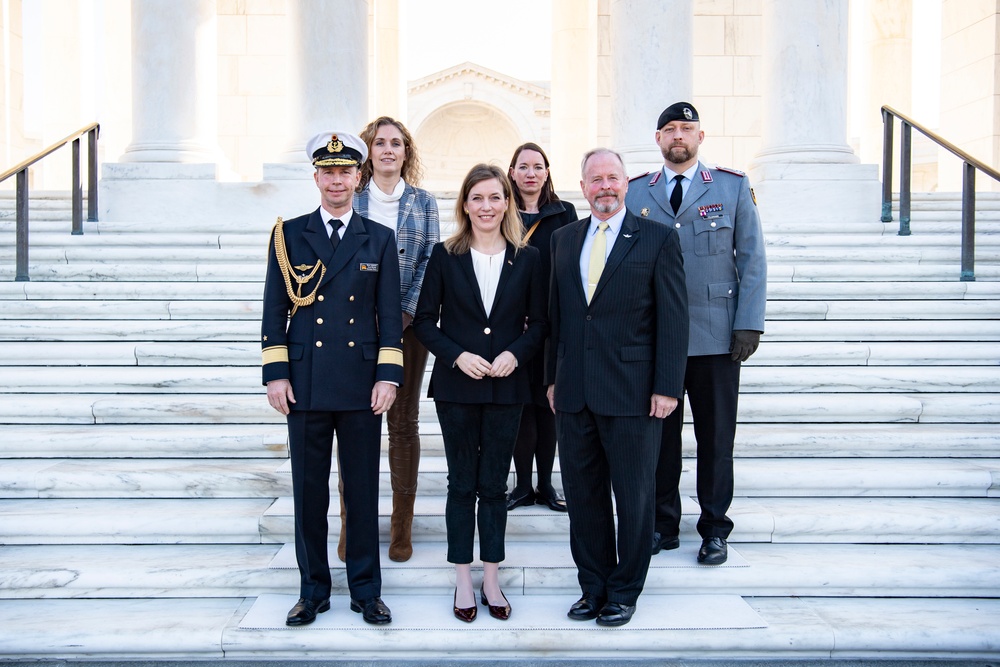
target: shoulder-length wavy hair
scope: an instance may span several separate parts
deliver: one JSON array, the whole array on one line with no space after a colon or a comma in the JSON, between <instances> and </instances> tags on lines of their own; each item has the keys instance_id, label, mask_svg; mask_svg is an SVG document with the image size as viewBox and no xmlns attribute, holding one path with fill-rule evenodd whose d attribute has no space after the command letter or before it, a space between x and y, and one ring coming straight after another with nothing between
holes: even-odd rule
<instances>
[{"instance_id":1,"label":"shoulder-length wavy hair","mask_svg":"<svg viewBox=\"0 0 1000 667\"><path fill-rule=\"evenodd\" d=\"M361 181L356 191L361 192L366 188L372 177L373 171L371 154L372 145L379 128L386 125L391 125L400 131L403 138L404 148L406 153L402 168L401 177L407 183L414 186L419 186L423 175L423 167L415 143L411 134L401 122L389 116L382 116L370 122L360 133L359 137L368 147L369 156L361 168Z\"/></svg>"},{"instance_id":2,"label":"shoulder-length wavy hair","mask_svg":"<svg viewBox=\"0 0 1000 667\"><path fill-rule=\"evenodd\" d=\"M444 243L447 251L451 254L463 254L468 252L471 246L473 235L471 219L465 208L471 189L480 182L495 179L499 181L507 206L500 227L501 234L507 242L513 245L516 253L526 245L523 236L523 227L518 212L512 204L513 190L510 181L502 169L494 165L481 163L474 166L464 178L456 201L455 210L456 230Z\"/></svg>"},{"instance_id":3,"label":"shoulder-length wavy hair","mask_svg":"<svg viewBox=\"0 0 1000 667\"><path fill-rule=\"evenodd\" d=\"M525 150L535 151L541 154L547 174L546 180L539 195L538 204L539 209L551 202L559 201L552 182L549 161L545 152L539 145L533 142L526 142L516 148L510 162L508 173L511 180L516 204L518 210L524 210L525 203L521 194L517 187L516 182L513 175L520 153Z\"/></svg>"}]
</instances>

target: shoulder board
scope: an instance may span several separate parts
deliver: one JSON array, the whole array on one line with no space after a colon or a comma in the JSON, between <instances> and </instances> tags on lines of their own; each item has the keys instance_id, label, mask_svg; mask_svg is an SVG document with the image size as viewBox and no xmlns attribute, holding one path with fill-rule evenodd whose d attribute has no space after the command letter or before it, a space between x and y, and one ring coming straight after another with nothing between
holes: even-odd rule
<instances>
[{"instance_id":1,"label":"shoulder board","mask_svg":"<svg viewBox=\"0 0 1000 667\"><path fill-rule=\"evenodd\" d=\"M720 166L716 166L717 170L732 174L741 177L745 177L745 172L732 168L724 167Z\"/></svg>"},{"instance_id":2,"label":"shoulder board","mask_svg":"<svg viewBox=\"0 0 1000 667\"><path fill-rule=\"evenodd\" d=\"M630 178L629 179L630 182L633 181L640 179L652 173L648 171L641 174L639 174Z\"/></svg>"}]
</instances>

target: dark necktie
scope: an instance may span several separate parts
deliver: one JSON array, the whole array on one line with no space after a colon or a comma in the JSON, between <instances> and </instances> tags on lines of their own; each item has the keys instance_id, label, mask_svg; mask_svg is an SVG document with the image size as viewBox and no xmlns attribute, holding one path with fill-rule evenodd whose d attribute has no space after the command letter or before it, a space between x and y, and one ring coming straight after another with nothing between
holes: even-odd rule
<instances>
[{"instance_id":1,"label":"dark necktie","mask_svg":"<svg viewBox=\"0 0 1000 667\"><path fill-rule=\"evenodd\" d=\"M670 196L670 204L675 215L677 214L683 198L683 192L681 182L684 176L679 174L673 178L675 184Z\"/></svg>"},{"instance_id":2,"label":"dark necktie","mask_svg":"<svg viewBox=\"0 0 1000 667\"><path fill-rule=\"evenodd\" d=\"M345 225L341 219L331 219L330 223L333 227L333 231L330 237L331 244L335 251L338 246L341 239L340 238L339 229Z\"/></svg>"}]
</instances>

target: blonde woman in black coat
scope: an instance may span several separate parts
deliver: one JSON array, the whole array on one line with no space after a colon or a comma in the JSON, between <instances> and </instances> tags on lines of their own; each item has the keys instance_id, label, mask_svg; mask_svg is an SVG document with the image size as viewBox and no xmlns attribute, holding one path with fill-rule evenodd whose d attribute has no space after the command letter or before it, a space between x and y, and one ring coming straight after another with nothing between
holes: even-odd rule
<instances>
[{"instance_id":1,"label":"blonde woman in black coat","mask_svg":"<svg viewBox=\"0 0 1000 667\"><path fill-rule=\"evenodd\" d=\"M512 188L503 170L483 163L474 167L464 179L456 205L457 232L434 248L427 269L413 325L418 338L436 356L428 394L434 399L443 437L448 465L448 490L446 510L448 560L456 566L455 616L470 623L476 616L476 602L470 567L477 524L484 571L480 597L492 616L506 621L512 611L499 586L498 565L505 557L506 483L523 404L530 400L527 363L539 352L546 333L546 306L543 289L544 278L538 251L524 244L521 224L512 200Z\"/></svg>"}]
</instances>

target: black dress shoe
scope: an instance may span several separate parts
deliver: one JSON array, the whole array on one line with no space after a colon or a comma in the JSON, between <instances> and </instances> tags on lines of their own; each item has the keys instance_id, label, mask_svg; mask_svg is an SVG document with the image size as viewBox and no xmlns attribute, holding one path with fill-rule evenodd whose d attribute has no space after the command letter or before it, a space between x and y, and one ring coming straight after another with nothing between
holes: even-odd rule
<instances>
[{"instance_id":1,"label":"black dress shoe","mask_svg":"<svg viewBox=\"0 0 1000 667\"><path fill-rule=\"evenodd\" d=\"M567 512L567 505L564 497L553 489L550 494L543 494L541 490L535 489L535 500L536 504L543 505L554 511L563 512Z\"/></svg>"},{"instance_id":2,"label":"black dress shoe","mask_svg":"<svg viewBox=\"0 0 1000 667\"><path fill-rule=\"evenodd\" d=\"M314 621L318 613L322 613L330 609L330 604L329 599L317 600L312 600L300 598L288 613L286 620L286 625L293 626L308 625Z\"/></svg>"},{"instance_id":3,"label":"black dress shoe","mask_svg":"<svg viewBox=\"0 0 1000 667\"><path fill-rule=\"evenodd\" d=\"M697 562L701 564L712 565L719 565L725 563L728 557L728 549L726 540L718 537L710 537L703 540L702 545L698 553Z\"/></svg>"},{"instance_id":4,"label":"black dress shoe","mask_svg":"<svg viewBox=\"0 0 1000 667\"><path fill-rule=\"evenodd\" d=\"M530 488L526 493L515 496L513 492L507 495L506 503L506 507L508 511L512 510L518 507L534 505L535 501L535 494Z\"/></svg>"},{"instance_id":5,"label":"black dress shoe","mask_svg":"<svg viewBox=\"0 0 1000 667\"><path fill-rule=\"evenodd\" d=\"M487 598L484 587L481 587L480 596L482 605L489 608L488 609L490 616L504 621L508 620L511 614L511 607L505 596L503 594L502 590L500 591L501 595L504 599L505 604L502 606L498 606L490 604Z\"/></svg>"},{"instance_id":6,"label":"black dress shoe","mask_svg":"<svg viewBox=\"0 0 1000 667\"><path fill-rule=\"evenodd\" d=\"M652 555L658 554L662 550L674 550L678 548L680 544L678 536L666 536L658 532L654 532L652 542Z\"/></svg>"},{"instance_id":7,"label":"black dress shoe","mask_svg":"<svg viewBox=\"0 0 1000 667\"><path fill-rule=\"evenodd\" d=\"M383 602L380 597L374 597L361 601L357 601L352 598L350 602L350 607L352 611L362 614L364 621L371 624L387 624L391 622L391 612Z\"/></svg>"},{"instance_id":8,"label":"black dress shoe","mask_svg":"<svg viewBox=\"0 0 1000 667\"><path fill-rule=\"evenodd\" d=\"M620 626L628 623L631 619L636 609L636 605L626 605L614 602L608 602L603 606L598 615L596 621L598 625L607 626Z\"/></svg>"},{"instance_id":9,"label":"black dress shoe","mask_svg":"<svg viewBox=\"0 0 1000 667\"><path fill-rule=\"evenodd\" d=\"M567 614L570 619L582 621L591 620L597 617L606 601L590 593L585 592L581 598L571 606Z\"/></svg>"}]
</instances>

